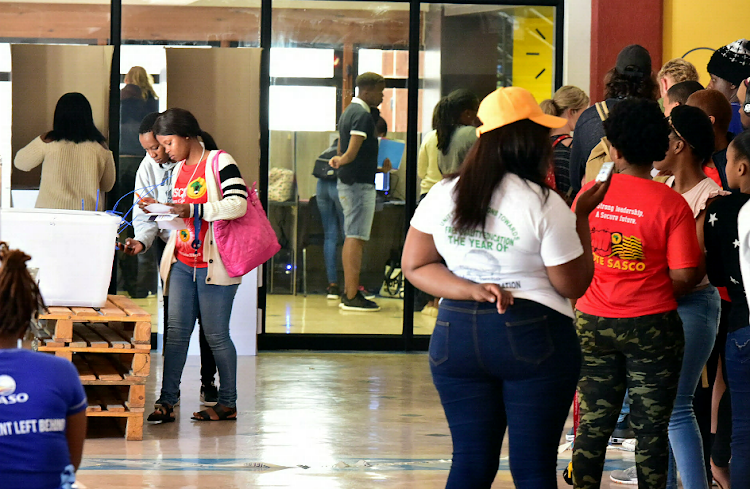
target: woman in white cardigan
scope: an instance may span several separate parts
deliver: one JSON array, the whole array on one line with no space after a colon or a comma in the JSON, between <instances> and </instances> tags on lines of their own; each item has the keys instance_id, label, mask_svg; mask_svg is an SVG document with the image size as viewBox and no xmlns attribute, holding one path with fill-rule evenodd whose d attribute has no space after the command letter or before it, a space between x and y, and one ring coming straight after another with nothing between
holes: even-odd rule
<instances>
[{"instance_id":1,"label":"woman in white cardigan","mask_svg":"<svg viewBox=\"0 0 750 489\"><path fill-rule=\"evenodd\" d=\"M222 151L207 151L200 143L201 130L195 117L187 110L174 108L168 110L157 119L153 131L160 144L164 146L172 161L179 161L172 175L172 211L185 220L186 228L172 233L163 255L160 270L169 299L168 341L165 347L165 360L161 394L154 411L147 420L151 422L170 422L175 420L173 408L179 398L179 385L187 354L189 342L199 311L207 341L214 355L219 373L220 383L218 404L193 414L193 419L201 421L236 420L236 384L237 354L229 333L229 323L233 300L241 279L228 276L214 240L213 223L219 220L232 220L244 216L247 208L247 187L233 158Z\"/></svg>"},{"instance_id":2,"label":"woman in white cardigan","mask_svg":"<svg viewBox=\"0 0 750 489\"><path fill-rule=\"evenodd\" d=\"M91 106L85 96L79 93L67 93L58 100L54 115L53 130L38 137L17 152L14 161L15 167L23 171L29 171L42 164L42 172L38 198L36 204L36 208L45 208L79 210L103 210L105 201L103 193L111 191L115 182L115 167L112 152L107 148L105 138L95 126L93 119ZM99 201L99 209L95 208Z\"/></svg>"}]
</instances>

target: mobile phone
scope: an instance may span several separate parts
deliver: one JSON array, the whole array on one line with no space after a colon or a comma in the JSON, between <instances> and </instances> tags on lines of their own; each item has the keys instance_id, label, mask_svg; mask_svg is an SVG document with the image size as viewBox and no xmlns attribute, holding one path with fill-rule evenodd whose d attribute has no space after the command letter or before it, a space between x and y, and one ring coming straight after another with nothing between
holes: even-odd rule
<instances>
[{"instance_id":1,"label":"mobile phone","mask_svg":"<svg viewBox=\"0 0 750 489\"><path fill-rule=\"evenodd\" d=\"M614 162L605 162L602 166L600 170L595 179L596 182L605 182L608 180L614 169Z\"/></svg>"}]
</instances>

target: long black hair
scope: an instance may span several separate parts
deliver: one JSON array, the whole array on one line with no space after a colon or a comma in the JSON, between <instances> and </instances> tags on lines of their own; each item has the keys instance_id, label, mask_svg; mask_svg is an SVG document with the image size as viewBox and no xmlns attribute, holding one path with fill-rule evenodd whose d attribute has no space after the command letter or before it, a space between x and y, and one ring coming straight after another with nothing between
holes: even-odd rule
<instances>
[{"instance_id":1,"label":"long black hair","mask_svg":"<svg viewBox=\"0 0 750 489\"><path fill-rule=\"evenodd\" d=\"M63 95L58 101L54 112L53 129L47 135L47 139L55 141L65 140L77 143L89 141L101 143L105 143L106 139L100 131L95 126L90 103L82 93L72 92Z\"/></svg>"},{"instance_id":2,"label":"long black hair","mask_svg":"<svg viewBox=\"0 0 750 489\"><path fill-rule=\"evenodd\" d=\"M469 110L477 111L479 104L479 99L476 94L469 90L465 89L459 89L452 92L441 100L436 107L433 119L433 126L437 132L437 147L445 155L447 155L452 136L454 132L459 125L459 120L464 111Z\"/></svg>"},{"instance_id":3,"label":"long black hair","mask_svg":"<svg viewBox=\"0 0 750 489\"><path fill-rule=\"evenodd\" d=\"M541 187L545 200L550 189L544 181L553 154L549 135L549 129L528 119L524 119L482 134L465 159L459 173L446 177L450 179L459 178L454 190L455 208L453 224L457 231L462 232L480 227L484 230L487 214L494 192L506 174L512 173Z\"/></svg>"},{"instance_id":4,"label":"long black hair","mask_svg":"<svg viewBox=\"0 0 750 489\"><path fill-rule=\"evenodd\" d=\"M182 137L188 137L200 139L204 143L206 150L217 150L218 148L212 136L201 129L197 120L193 114L187 110L180 108L169 108L158 117L153 125L153 134L162 136L175 135Z\"/></svg>"}]
</instances>

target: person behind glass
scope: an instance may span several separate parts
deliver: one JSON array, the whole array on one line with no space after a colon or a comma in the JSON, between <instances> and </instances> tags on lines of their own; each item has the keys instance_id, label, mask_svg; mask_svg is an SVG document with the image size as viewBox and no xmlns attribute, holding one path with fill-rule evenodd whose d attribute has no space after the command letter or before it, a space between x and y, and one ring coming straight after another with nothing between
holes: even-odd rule
<instances>
[{"instance_id":1,"label":"person behind glass","mask_svg":"<svg viewBox=\"0 0 750 489\"><path fill-rule=\"evenodd\" d=\"M417 173L420 180L420 195L418 203L422 201L433 186L443 178L438 165L437 131L438 119L438 115L440 112L440 104L445 103L446 98L442 97L433 109L432 122L432 130L423 136L418 155L418 168Z\"/></svg>"},{"instance_id":2,"label":"person behind glass","mask_svg":"<svg viewBox=\"0 0 750 489\"><path fill-rule=\"evenodd\" d=\"M152 84L153 80L143 67L134 66L127 73L124 80L126 85L120 90L120 154L140 156L144 153L139 141L138 129L143 118L150 113L158 112L158 98Z\"/></svg>"},{"instance_id":3,"label":"person behind glass","mask_svg":"<svg viewBox=\"0 0 750 489\"><path fill-rule=\"evenodd\" d=\"M731 188L737 188L740 192L717 202L709 208L711 222L706 221L706 233L711 225L711 233L718 246L710 249L707 264L712 267L713 276L727 284L733 301L734 320L730 326L726 343L726 365L728 388L731 393L732 424L731 459L731 486L735 489L748 487L750 479L750 348L750 319L748 315L748 292L743 283L750 278L750 208L747 204L750 192L750 131L744 131L737 136L730 145L728 154L727 177ZM737 278L737 260L739 264L741 278ZM744 290L745 297L734 299ZM729 243L734 237L738 239ZM739 208L739 214L734 213Z\"/></svg>"},{"instance_id":4,"label":"person behind glass","mask_svg":"<svg viewBox=\"0 0 750 489\"><path fill-rule=\"evenodd\" d=\"M677 394L669 425L670 448L674 455L670 460L667 489L677 489L676 469L679 469L684 489L702 488L708 489L709 483L707 477L703 443L693 407L694 395L704 368L712 352L717 333L721 304L719 293L705 275L694 290L678 298L678 313L682 322L685 341L684 355L679 380ZM703 165L710 159L714 149L714 139L712 123L706 114L699 108L688 106L677 106L672 111L669 119L671 130L667 154L664 160L654 163L654 168L672 175L665 183L682 195L690 207L696 222L696 229L700 248L704 249L704 223L706 215L705 208L720 196L730 194L703 173ZM710 410L707 419L710 424Z\"/></svg>"},{"instance_id":5,"label":"person behind glass","mask_svg":"<svg viewBox=\"0 0 750 489\"><path fill-rule=\"evenodd\" d=\"M665 487L668 462L668 426L677 390L684 349L684 337L676 298L691 291L700 279L701 254L693 214L685 199L667 186L651 180L652 162L663 160L668 149L671 129L658 104L651 100L631 98L616 103L604 125L616 171L607 195L590 218L595 271L591 286L577 303L576 326L584 358L578 388L580 419L574 443L572 459L574 486L579 489L599 488L608 441L616 422L627 387L630 400L630 423L635 433L637 478L640 488ZM588 190L595 182L589 182L582 190Z\"/></svg>"},{"instance_id":6,"label":"person behind glass","mask_svg":"<svg viewBox=\"0 0 750 489\"><path fill-rule=\"evenodd\" d=\"M709 117L713 125L715 144L715 151L711 158L704 166L704 173L715 181L725 190L730 190L726 178L727 150L732 137L729 131L732 115L731 105L719 91L711 89L697 91L688 97L686 105L697 107L703 110Z\"/></svg>"},{"instance_id":7,"label":"person behind glass","mask_svg":"<svg viewBox=\"0 0 750 489\"><path fill-rule=\"evenodd\" d=\"M344 236L344 216L338 195L337 182L337 172L326 163L338 153L338 138L336 138L330 147L318 156L318 161L325 161L328 169L323 176L315 175L317 179L316 198L316 203L321 216L324 233L324 258L328 285L326 290L327 300L339 300L341 293L338 283L338 264L337 247L341 242L340 236Z\"/></svg>"},{"instance_id":8,"label":"person behind glass","mask_svg":"<svg viewBox=\"0 0 750 489\"><path fill-rule=\"evenodd\" d=\"M22 487L71 489L75 480L75 473L81 462L87 427L86 413L87 401L77 370L70 361L47 354L18 348L18 342L25 336L32 320L44 306L42 297L35 281L26 268L26 262L32 258L18 250L10 250L4 242L0 242L0 403L2 407L0 411L0 470L4 487L13 488Z\"/></svg>"},{"instance_id":9,"label":"person behind glass","mask_svg":"<svg viewBox=\"0 0 750 489\"><path fill-rule=\"evenodd\" d=\"M173 408L179 397L179 386L187 355L190 338L198 315L200 315L206 339L212 351L218 368L220 381L218 404L194 413L192 419L203 421L233 420L237 418L236 399L237 354L229 332L229 325L233 300L242 277L229 277L214 240L213 222L219 220L231 220L243 217L247 209L247 187L233 158L227 152L207 151L199 139L203 132L194 116L188 110L173 108L164 112L155 122L153 132L157 140L165 149L171 160L178 162L172 174L172 212L185 220L186 228L171 234L163 255L160 271L169 299L169 333L165 355L162 388L155 410L147 420L154 422L175 421ZM214 165L219 176L218 182L215 176Z\"/></svg>"},{"instance_id":10,"label":"person behind glass","mask_svg":"<svg viewBox=\"0 0 750 489\"><path fill-rule=\"evenodd\" d=\"M615 67L610 70L605 76L605 98L604 102L610 112L616 104L628 97L639 98L656 101L659 95L658 86L652 71L651 58L649 52L641 46L635 44L623 48L618 55ZM570 179L573 190L571 195L576 195L580 189L585 176L586 164L592 151L605 135L601 119L594 105L583 111L576 124L570 158Z\"/></svg>"},{"instance_id":11,"label":"person behind glass","mask_svg":"<svg viewBox=\"0 0 750 489\"><path fill-rule=\"evenodd\" d=\"M359 94L346 109L339 120L339 138L338 155L330 159L330 166L338 170L338 193L344 216L345 239L342 254L342 259L344 270L345 286L339 307L344 310L368 312L379 311L380 307L373 301L366 299L360 290L360 276L364 244L369 240L376 205L375 175L378 170L378 140L371 110L382 104L385 81L381 75L369 72L358 76L355 82ZM384 165L384 171L390 171Z\"/></svg>"},{"instance_id":12,"label":"person behind glass","mask_svg":"<svg viewBox=\"0 0 750 489\"><path fill-rule=\"evenodd\" d=\"M154 112L144 118L139 128L139 141L146 153L138 169L134 191L133 225L135 237L126 239L122 251L128 255L135 256L144 254L153 246L156 250L157 271L170 235L170 230L159 228L157 223L136 218L144 212L143 207L155 202L171 202L172 198L171 182L173 170L177 164L170 159L165 149L157 140L153 133L153 126L160 113ZM200 399L205 405L212 406L218 401L218 391L214 383L216 364L212 351L205 337L204 329L199 315L198 319L201 363L201 378ZM165 293L163 300L163 315L165 322L163 338L163 353L165 353L168 335L169 303L168 297ZM204 131L201 136L204 146L208 151L219 150L211 136Z\"/></svg>"},{"instance_id":13,"label":"person behind glass","mask_svg":"<svg viewBox=\"0 0 750 489\"><path fill-rule=\"evenodd\" d=\"M590 100L584 91L577 87L568 85L562 87L555 92L552 99L541 101L540 106L546 114L561 117L567 120L567 124L563 127L550 130L550 136L554 153L554 160L553 167L554 183L552 187L560 193L567 203L571 204L573 200L572 190L570 182L570 159L571 147L573 140L570 134L574 129L581 114L590 105Z\"/></svg>"},{"instance_id":14,"label":"person behind glass","mask_svg":"<svg viewBox=\"0 0 750 489\"><path fill-rule=\"evenodd\" d=\"M477 140L476 127L477 111L479 104L479 100L476 94L466 89L457 89L449 94L442 103L438 104L435 121L436 125L438 156L438 167L442 175L449 175L457 172L469 151Z\"/></svg>"},{"instance_id":15,"label":"person behind glass","mask_svg":"<svg viewBox=\"0 0 750 489\"><path fill-rule=\"evenodd\" d=\"M722 93L732 106L732 118L728 128L729 132L735 135L743 131L739 110L742 104L738 97L738 90L744 79L750 77L750 40L740 39L716 50L712 55L707 66L707 70L711 78L707 88L716 90Z\"/></svg>"},{"instance_id":16,"label":"person behind glass","mask_svg":"<svg viewBox=\"0 0 750 489\"><path fill-rule=\"evenodd\" d=\"M116 175L113 156L107 147L105 138L95 126L90 103L82 93L71 92L64 95L58 100L54 114L53 129L35 139L16 153L13 166L23 171L29 171L42 164L42 170L39 191L35 207L40 208L80 210L96 210L97 200L101 211L105 209L105 193L110 191L114 186Z\"/></svg>"},{"instance_id":17,"label":"person behind glass","mask_svg":"<svg viewBox=\"0 0 750 489\"><path fill-rule=\"evenodd\" d=\"M405 243L401 264L407 279L418 288L443 299L429 347L429 361L434 381L450 427L453 443L453 461L446 488L490 488L497 472L504 433L508 428L511 471L516 488L557 487L557 448L574 394L580 366L580 349L573 325L573 311L568 298L578 298L588 289L593 273L588 217L607 191L608 183L599 183L581 194L576 214L544 182L552 152L548 129L565 126L567 120L544 114L529 91L519 87L499 88L484 99L478 109L480 137L458 172L435 184L415 213Z\"/></svg>"}]
</instances>

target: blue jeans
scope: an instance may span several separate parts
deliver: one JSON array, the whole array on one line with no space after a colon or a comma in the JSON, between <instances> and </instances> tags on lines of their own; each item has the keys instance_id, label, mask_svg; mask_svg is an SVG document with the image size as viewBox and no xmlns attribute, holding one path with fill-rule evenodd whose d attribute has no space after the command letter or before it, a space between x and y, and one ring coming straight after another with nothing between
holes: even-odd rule
<instances>
[{"instance_id":1,"label":"blue jeans","mask_svg":"<svg viewBox=\"0 0 750 489\"><path fill-rule=\"evenodd\" d=\"M338 194L337 184L337 180L328 180L318 179L316 196L317 206L321 216L324 232L324 256L327 278L329 284L338 283L338 277L337 265L338 261L337 246L342 242L342 238L344 234L344 217Z\"/></svg>"},{"instance_id":2,"label":"blue jeans","mask_svg":"<svg viewBox=\"0 0 750 489\"><path fill-rule=\"evenodd\" d=\"M679 469L684 489L708 489L702 440L693 407L693 398L703 370L711 354L717 334L721 305L721 300L718 292L712 285L704 289L690 293L678 299L678 313L682 321L685 341L685 347L676 397L669 424L669 438L671 452L667 482L667 489L678 489L676 469Z\"/></svg>"},{"instance_id":3,"label":"blue jeans","mask_svg":"<svg viewBox=\"0 0 750 489\"><path fill-rule=\"evenodd\" d=\"M218 403L228 407L235 407L237 397L236 385L237 363L237 354L229 333L229 324L233 301L238 285L222 286L206 284L207 268L197 268L194 282L193 277L194 269L178 261L172 267L169 279L169 333L165 350L164 369L160 401L173 405L178 401L180 382L188 351L189 343L199 311L206 339L213 353L218 368L220 383Z\"/></svg>"},{"instance_id":4,"label":"blue jeans","mask_svg":"<svg viewBox=\"0 0 750 489\"><path fill-rule=\"evenodd\" d=\"M744 327L738 330L728 333L726 347L726 365L728 381L728 387L731 393L732 421L731 464L731 486L738 489L747 487L750 480L750 327Z\"/></svg>"},{"instance_id":5,"label":"blue jeans","mask_svg":"<svg viewBox=\"0 0 750 489\"><path fill-rule=\"evenodd\" d=\"M446 300L442 301L429 348L429 359L434 383L438 391L452 435L453 445L453 460L446 488L490 488L497 472L503 437L507 426L509 434L511 472L517 488L557 488L557 450L560 438L574 395L580 369L581 354L572 319L536 302L518 299L503 315L498 315L495 304Z\"/></svg>"}]
</instances>

